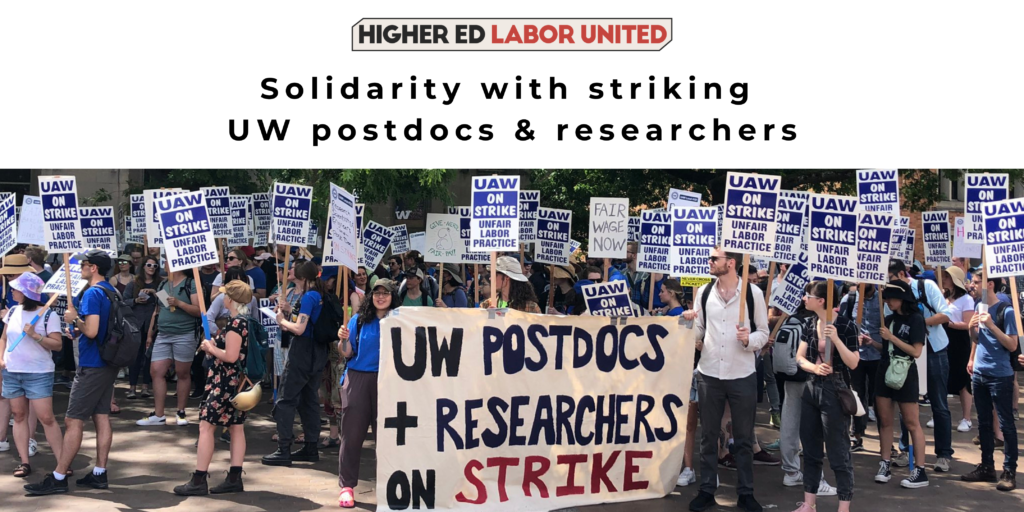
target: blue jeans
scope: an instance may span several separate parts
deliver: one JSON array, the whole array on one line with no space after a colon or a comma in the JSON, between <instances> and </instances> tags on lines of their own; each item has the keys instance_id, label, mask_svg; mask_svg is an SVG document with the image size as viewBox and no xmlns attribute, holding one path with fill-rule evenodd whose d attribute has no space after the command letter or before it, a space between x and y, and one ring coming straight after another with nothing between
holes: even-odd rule
<instances>
[{"instance_id":1,"label":"blue jeans","mask_svg":"<svg viewBox=\"0 0 1024 512\"><path fill-rule=\"evenodd\" d=\"M952 445L952 427L947 395L948 391L949 364L948 351L944 349L939 352L929 353L927 357L928 373L927 378L928 394L935 426L934 433L936 458L952 459L954 452ZM924 452L918 454L923 460Z\"/></svg>"},{"instance_id":2,"label":"blue jeans","mask_svg":"<svg viewBox=\"0 0 1024 512\"><path fill-rule=\"evenodd\" d=\"M992 415L993 407L996 412L1004 438L1004 453L1003 470L1016 471L1018 452L1018 442L1017 433L1012 414L1013 408L1012 397L1014 382L1013 376L1001 377L989 377L974 372L972 379L975 403L978 413L980 443L982 451L982 464L994 468L994 435Z\"/></svg>"}]
</instances>

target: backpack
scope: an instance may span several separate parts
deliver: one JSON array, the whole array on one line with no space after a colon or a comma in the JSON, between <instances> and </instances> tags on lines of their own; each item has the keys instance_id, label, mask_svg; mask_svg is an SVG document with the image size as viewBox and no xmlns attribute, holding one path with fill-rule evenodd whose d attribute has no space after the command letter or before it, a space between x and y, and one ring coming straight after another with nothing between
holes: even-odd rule
<instances>
[{"instance_id":1,"label":"backpack","mask_svg":"<svg viewBox=\"0 0 1024 512\"><path fill-rule=\"evenodd\" d=\"M1003 330L1006 310L1010 306L1004 302L999 301L995 306L999 306L995 313L990 313L996 326ZM1010 358L1011 368L1015 371L1024 371L1024 367L1019 363L1018 358L1022 353L1020 340L1018 342L1016 349L1010 353Z\"/></svg>"},{"instance_id":2,"label":"backpack","mask_svg":"<svg viewBox=\"0 0 1024 512\"><path fill-rule=\"evenodd\" d=\"M241 369L251 382L258 382L262 380L266 372L266 367L265 354L269 347L269 335L262 323L250 316L242 316L246 321L248 326L247 349L245 368Z\"/></svg>"},{"instance_id":3,"label":"backpack","mask_svg":"<svg viewBox=\"0 0 1024 512\"><path fill-rule=\"evenodd\" d=\"M111 304L107 325L107 331L103 342L99 344L100 357L108 366L125 367L136 361L142 341L140 330L130 302L124 300L118 292L99 286Z\"/></svg>"},{"instance_id":4,"label":"backpack","mask_svg":"<svg viewBox=\"0 0 1024 512\"><path fill-rule=\"evenodd\" d=\"M755 316L754 310L753 287L752 285L748 285L746 289L746 308L751 332L756 331ZM706 327L707 323L706 305L713 287L717 282L716 278L706 285L701 296L701 312L704 324Z\"/></svg>"},{"instance_id":5,"label":"backpack","mask_svg":"<svg viewBox=\"0 0 1024 512\"><path fill-rule=\"evenodd\" d=\"M344 316L344 309L336 296L329 293L323 295L321 304L322 306L320 314L314 324L312 336L314 340L317 344L327 345L338 342L337 335L338 331L343 324Z\"/></svg>"},{"instance_id":6,"label":"backpack","mask_svg":"<svg viewBox=\"0 0 1024 512\"><path fill-rule=\"evenodd\" d=\"M796 359L798 347L802 339L805 326L804 318L796 316L791 316L786 319L775 338L776 342L772 352L773 371L778 374L783 374L789 376L796 376L799 371L799 366Z\"/></svg>"},{"instance_id":7,"label":"backpack","mask_svg":"<svg viewBox=\"0 0 1024 512\"><path fill-rule=\"evenodd\" d=\"M935 308L929 303L927 295L925 290L925 286L924 279L917 279L918 296L919 298L918 303L920 307L922 305L927 308L927 310L931 312L931 315L925 315L925 319L926 317L935 315L937 312ZM925 312L922 308L921 312L924 314Z\"/></svg>"}]
</instances>

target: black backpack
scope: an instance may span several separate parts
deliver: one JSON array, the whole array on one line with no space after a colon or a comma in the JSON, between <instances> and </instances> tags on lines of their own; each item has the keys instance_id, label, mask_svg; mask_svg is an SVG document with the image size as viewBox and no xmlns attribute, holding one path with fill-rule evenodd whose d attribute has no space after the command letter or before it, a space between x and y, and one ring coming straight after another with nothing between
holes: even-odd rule
<instances>
[{"instance_id":1,"label":"black backpack","mask_svg":"<svg viewBox=\"0 0 1024 512\"><path fill-rule=\"evenodd\" d=\"M102 343L98 343L101 358L108 366L119 367L125 367L136 361L141 343L141 334L131 304L123 299L118 292L99 286L111 304L107 325L107 332Z\"/></svg>"},{"instance_id":2,"label":"black backpack","mask_svg":"<svg viewBox=\"0 0 1024 512\"><path fill-rule=\"evenodd\" d=\"M321 307L321 311L313 326L313 339L318 344L327 345L338 341L337 333L344 321L344 308L336 296L329 293L322 296Z\"/></svg>"},{"instance_id":3,"label":"black backpack","mask_svg":"<svg viewBox=\"0 0 1024 512\"><path fill-rule=\"evenodd\" d=\"M754 309L753 286L749 285L746 288L746 309L751 332L758 330L754 319L755 315ZM711 293L713 287L717 282L716 278L706 285L701 296L701 311L702 317L705 327L707 326L706 311L707 302Z\"/></svg>"},{"instance_id":4,"label":"black backpack","mask_svg":"<svg viewBox=\"0 0 1024 512\"><path fill-rule=\"evenodd\" d=\"M1010 305L1001 301L996 304L998 308L994 313L990 313L996 326L1002 330L1005 322L1005 314ZM1014 371L1024 371L1024 367L1019 362L1019 357L1022 353L1020 340L1018 342L1016 349L1010 353L1010 360L1011 366Z\"/></svg>"}]
</instances>

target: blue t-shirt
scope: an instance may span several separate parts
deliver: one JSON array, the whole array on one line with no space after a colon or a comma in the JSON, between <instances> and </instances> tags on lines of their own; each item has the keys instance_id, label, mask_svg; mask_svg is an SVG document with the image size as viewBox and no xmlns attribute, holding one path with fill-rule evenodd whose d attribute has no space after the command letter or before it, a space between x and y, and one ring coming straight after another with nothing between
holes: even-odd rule
<instances>
[{"instance_id":1,"label":"blue t-shirt","mask_svg":"<svg viewBox=\"0 0 1024 512\"><path fill-rule=\"evenodd\" d=\"M680 307L676 307L669 310L666 314L666 316L681 316L684 311L684 309L681 305Z\"/></svg>"},{"instance_id":2,"label":"blue t-shirt","mask_svg":"<svg viewBox=\"0 0 1024 512\"><path fill-rule=\"evenodd\" d=\"M319 318L322 307L321 301L322 297L318 292L310 290L303 294L300 304L299 314L306 314L308 319L303 336L308 337L312 337L314 325Z\"/></svg>"},{"instance_id":3,"label":"blue t-shirt","mask_svg":"<svg viewBox=\"0 0 1024 512\"><path fill-rule=\"evenodd\" d=\"M1008 377L1014 374L1010 361L1010 354L987 327L980 325L975 356L974 373L990 377ZM998 303L990 307L990 312L995 312L997 307L1005 307L1003 315L1003 325L998 326L1007 336L1017 336L1015 313L1012 307L1004 303Z\"/></svg>"},{"instance_id":4,"label":"blue t-shirt","mask_svg":"<svg viewBox=\"0 0 1024 512\"><path fill-rule=\"evenodd\" d=\"M375 316L358 329L358 339L356 339L358 314L352 317L347 325L350 335L350 342L356 354L347 364L347 369L364 372L379 372L380 343L380 319Z\"/></svg>"},{"instance_id":5,"label":"blue t-shirt","mask_svg":"<svg viewBox=\"0 0 1024 512\"><path fill-rule=\"evenodd\" d=\"M267 282L266 275L262 269L258 267L253 268L245 271L245 274L251 278L253 282L253 291L255 292L256 289L262 289L266 290L267 286Z\"/></svg>"},{"instance_id":6,"label":"blue t-shirt","mask_svg":"<svg viewBox=\"0 0 1024 512\"><path fill-rule=\"evenodd\" d=\"M465 291L460 288L456 288L452 294L442 296L442 300L445 305L450 308L469 308L468 299Z\"/></svg>"},{"instance_id":7,"label":"blue t-shirt","mask_svg":"<svg viewBox=\"0 0 1024 512\"><path fill-rule=\"evenodd\" d=\"M80 300L76 297L73 303L80 317L85 321L88 315L99 315L99 326L97 340L106 340L107 326L112 303L107 299L105 292L95 287L102 286L116 293L115 289L106 281L102 281L96 286L92 286L83 293ZM106 366L100 355L98 343L81 334L79 338L79 367L102 367Z\"/></svg>"}]
</instances>

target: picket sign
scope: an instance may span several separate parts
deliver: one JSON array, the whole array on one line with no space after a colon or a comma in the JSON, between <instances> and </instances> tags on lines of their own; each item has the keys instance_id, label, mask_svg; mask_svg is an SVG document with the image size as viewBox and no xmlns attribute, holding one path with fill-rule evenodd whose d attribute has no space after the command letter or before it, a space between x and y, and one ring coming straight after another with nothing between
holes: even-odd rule
<instances>
[{"instance_id":1,"label":"picket sign","mask_svg":"<svg viewBox=\"0 0 1024 512\"><path fill-rule=\"evenodd\" d=\"M637 258L637 271L644 272L666 274L670 273L672 269L671 259L673 250L672 235L672 214L668 212L656 212L648 210L642 210L640 217L640 227L639 244Z\"/></svg>"},{"instance_id":2,"label":"picket sign","mask_svg":"<svg viewBox=\"0 0 1024 512\"><path fill-rule=\"evenodd\" d=\"M469 252L489 252L491 269L491 307L497 306L497 289L495 285L497 270L497 252L518 250L520 241L519 230L519 192L522 179L518 176L477 176L472 178L471 228Z\"/></svg>"},{"instance_id":3,"label":"picket sign","mask_svg":"<svg viewBox=\"0 0 1024 512\"><path fill-rule=\"evenodd\" d=\"M100 206L96 207L85 207L79 208L79 216L86 247L97 248L113 251L118 251L118 244L115 227L114 208L110 206Z\"/></svg>"},{"instance_id":4,"label":"picket sign","mask_svg":"<svg viewBox=\"0 0 1024 512\"><path fill-rule=\"evenodd\" d=\"M836 196L823 194L811 194L810 199L810 210L809 267L811 275L815 277L852 281L856 279L857 263L857 199L853 197Z\"/></svg>"},{"instance_id":5,"label":"picket sign","mask_svg":"<svg viewBox=\"0 0 1024 512\"><path fill-rule=\"evenodd\" d=\"M949 211L927 211L922 213L922 219L923 239L925 251L925 265L940 267L949 267L952 263L952 238L950 230ZM941 276L941 270L936 275ZM939 282L941 287L941 277Z\"/></svg>"},{"instance_id":6,"label":"picket sign","mask_svg":"<svg viewBox=\"0 0 1024 512\"><path fill-rule=\"evenodd\" d=\"M774 255L774 241L776 237L777 221L777 207L781 189L781 177L731 172L727 173L726 194L722 212L722 223L721 246L724 251L743 254L738 322L743 323L746 318L746 292L748 284L748 271L751 255L771 259Z\"/></svg>"},{"instance_id":7,"label":"picket sign","mask_svg":"<svg viewBox=\"0 0 1024 512\"><path fill-rule=\"evenodd\" d=\"M992 174L986 173L980 174L968 173L964 175L965 185L965 193L966 239L967 243L978 244L985 244L985 229L983 225L984 219L982 207L985 203L1007 200L1010 182L1008 174Z\"/></svg>"},{"instance_id":8,"label":"picket sign","mask_svg":"<svg viewBox=\"0 0 1024 512\"><path fill-rule=\"evenodd\" d=\"M538 227L538 209L540 206L540 192L535 190L519 190L519 217L520 243L532 243L536 241L536 234Z\"/></svg>"},{"instance_id":9,"label":"picket sign","mask_svg":"<svg viewBox=\"0 0 1024 512\"><path fill-rule=\"evenodd\" d=\"M887 213L897 215L900 211L898 180L898 172L895 168L888 170L856 170L857 180L857 188L858 194L857 199L858 211Z\"/></svg>"},{"instance_id":10,"label":"picket sign","mask_svg":"<svg viewBox=\"0 0 1024 512\"><path fill-rule=\"evenodd\" d=\"M382 225L374 221L370 221L363 230L362 241L364 256L364 262L367 268L371 268L375 269L388 249L394 236L394 232L389 228Z\"/></svg>"},{"instance_id":11,"label":"picket sign","mask_svg":"<svg viewBox=\"0 0 1024 512\"><path fill-rule=\"evenodd\" d=\"M392 254L404 254L410 250L409 241L409 232L406 224L398 224L390 227L394 235L391 241L391 246Z\"/></svg>"},{"instance_id":12,"label":"picket sign","mask_svg":"<svg viewBox=\"0 0 1024 512\"><path fill-rule=\"evenodd\" d=\"M669 273L672 277L709 277L709 257L716 244L717 222L717 212L716 208L687 207L673 208L671 213L672 229L670 260L671 267Z\"/></svg>"},{"instance_id":13,"label":"picket sign","mask_svg":"<svg viewBox=\"0 0 1024 512\"><path fill-rule=\"evenodd\" d=\"M622 280L585 285L580 288L587 305L587 312L593 316L618 317L625 317L634 316L629 295L628 284Z\"/></svg>"},{"instance_id":14,"label":"picket sign","mask_svg":"<svg viewBox=\"0 0 1024 512\"><path fill-rule=\"evenodd\" d=\"M0 193L0 258L17 245L18 234L16 202L16 195L11 192Z\"/></svg>"},{"instance_id":15,"label":"picket sign","mask_svg":"<svg viewBox=\"0 0 1024 512\"><path fill-rule=\"evenodd\" d=\"M448 263L459 264L463 262L463 258L466 251L466 247L459 235L462 219L459 215L427 213L427 217L425 247L423 253L425 262L438 263Z\"/></svg>"},{"instance_id":16,"label":"picket sign","mask_svg":"<svg viewBox=\"0 0 1024 512\"><path fill-rule=\"evenodd\" d=\"M215 238L207 209L206 201L202 191L198 191L160 198L153 202L154 210L159 220L169 272L183 271L191 269L196 283L200 283L199 267L217 263L219 259ZM213 339L206 313L205 299L202 292L198 293L202 324L206 339Z\"/></svg>"},{"instance_id":17,"label":"picket sign","mask_svg":"<svg viewBox=\"0 0 1024 512\"><path fill-rule=\"evenodd\" d=\"M670 188L668 199L666 203L666 211L671 211L675 208L682 207L701 207L702 197L700 193L672 188Z\"/></svg>"},{"instance_id":18,"label":"picket sign","mask_svg":"<svg viewBox=\"0 0 1024 512\"><path fill-rule=\"evenodd\" d=\"M21 243L33 245L46 245L43 227L43 223L42 202L40 197L24 195L21 210L18 220L17 241Z\"/></svg>"},{"instance_id":19,"label":"picket sign","mask_svg":"<svg viewBox=\"0 0 1024 512\"><path fill-rule=\"evenodd\" d=\"M953 257L958 258L980 259L982 256L982 244L971 243L967 242L966 234L967 228L966 229L967 221L966 217L958 217L954 219L953 252Z\"/></svg>"},{"instance_id":20,"label":"picket sign","mask_svg":"<svg viewBox=\"0 0 1024 512\"><path fill-rule=\"evenodd\" d=\"M803 252L804 234L807 223L807 215L809 194L805 192L781 191L779 198L776 218L777 228L772 262L794 264L799 261L799 255Z\"/></svg>"},{"instance_id":21,"label":"picket sign","mask_svg":"<svg viewBox=\"0 0 1024 512\"><path fill-rule=\"evenodd\" d=\"M309 245L310 215L312 200L312 187L283 183L274 183L272 201L272 233L273 237L270 241L277 244L304 247Z\"/></svg>"}]
</instances>

